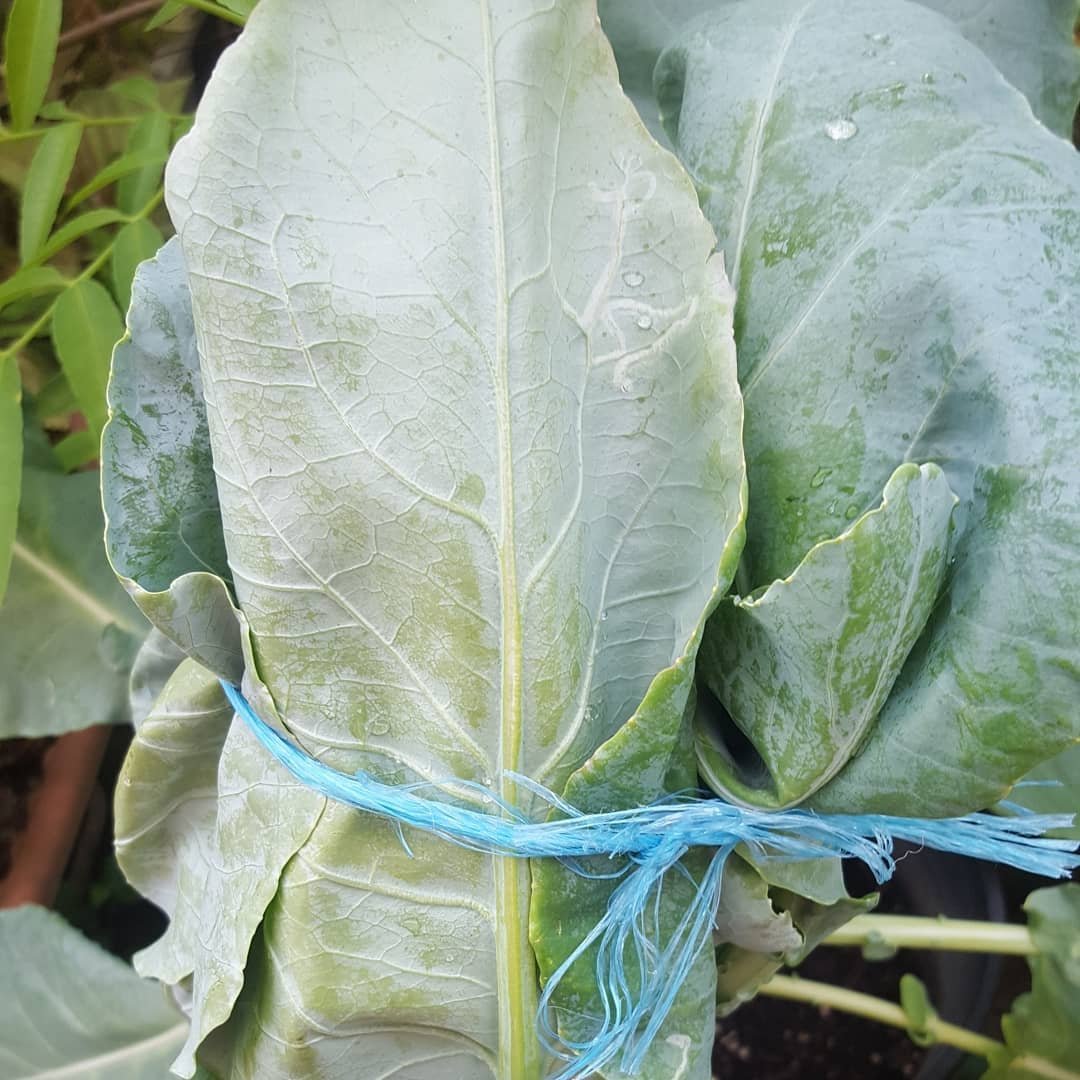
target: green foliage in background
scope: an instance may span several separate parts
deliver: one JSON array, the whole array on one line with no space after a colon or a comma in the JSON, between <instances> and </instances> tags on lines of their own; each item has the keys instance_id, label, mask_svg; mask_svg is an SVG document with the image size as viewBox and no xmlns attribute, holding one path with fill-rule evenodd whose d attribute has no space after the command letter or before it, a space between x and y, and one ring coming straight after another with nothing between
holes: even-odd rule
<instances>
[{"instance_id":1,"label":"green foliage in background","mask_svg":"<svg viewBox=\"0 0 1080 1080\"><path fill-rule=\"evenodd\" d=\"M254 3L166 2L155 12L115 5L97 19L114 21L100 27L81 16L64 25L62 0L13 0L4 29L4 121L0 126L0 295L0 632L11 635L0 707L0 737L52 733L129 716L123 687L135 648L147 624L108 577L103 545L95 466L107 413L105 393L113 348L122 335L136 266L156 252L171 229L162 207L164 165L173 144L188 129L186 60L201 11L240 24ZM69 663L55 663L61 629ZM27 439L38 448L34 462L22 459Z\"/></svg>"}]
</instances>

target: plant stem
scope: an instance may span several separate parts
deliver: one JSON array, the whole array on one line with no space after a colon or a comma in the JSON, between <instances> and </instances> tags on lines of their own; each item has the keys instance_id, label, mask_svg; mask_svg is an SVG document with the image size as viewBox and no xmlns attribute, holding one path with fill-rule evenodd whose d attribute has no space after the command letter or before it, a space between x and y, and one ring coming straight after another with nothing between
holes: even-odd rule
<instances>
[{"instance_id":1,"label":"plant stem","mask_svg":"<svg viewBox=\"0 0 1080 1080\"><path fill-rule=\"evenodd\" d=\"M159 0L138 0L125 6L102 14L60 35L57 48L63 48L84 40L114 26L153 12L161 5Z\"/></svg>"},{"instance_id":2,"label":"plant stem","mask_svg":"<svg viewBox=\"0 0 1080 1080\"><path fill-rule=\"evenodd\" d=\"M63 291L61 291L49 304L38 318L34 320L18 338L0 351L0 364L7 362L41 333L51 318L57 302ZM70 279L65 288L69 288L91 277L101 269L111 256L116 240L116 233L95 258L76 276ZM164 190L160 187L140 210L123 220L126 224L147 218L163 200Z\"/></svg>"},{"instance_id":3,"label":"plant stem","mask_svg":"<svg viewBox=\"0 0 1080 1080\"><path fill-rule=\"evenodd\" d=\"M1026 927L1021 925L958 919L869 914L857 916L826 939L823 944L837 946L859 946L879 943L898 948L915 948L935 950L976 952L1024 956L1036 954L1037 950Z\"/></svg>"},{"instance_id":4,"label":"plant stem","mask_svg":"<svg viewBox=\"0 0 1080 1080\"><path fill-rule=\"evenodd\" d=\"M911 1022L899 1005L867 994L816 981L791 976L775 975L759 989L759 993L769 997L806 1003L838 1010L905 1030L911 1031ZM924 1032L935 1042L942 1043L984 1058L998 1054L1009 1055L1008 1049L1003 1043L942 1020L934 1014L927 1018ZM1052 1080L1080 1080L1080 1075L1043 1058L1025 1054L1009 1060L1009 1066Z\"/></svg>"}]
</instances>

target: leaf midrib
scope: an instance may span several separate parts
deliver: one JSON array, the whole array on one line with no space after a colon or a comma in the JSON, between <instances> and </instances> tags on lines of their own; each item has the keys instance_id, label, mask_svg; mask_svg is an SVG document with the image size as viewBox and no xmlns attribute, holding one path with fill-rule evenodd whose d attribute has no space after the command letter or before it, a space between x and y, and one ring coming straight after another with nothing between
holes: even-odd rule
<instances>
[{"instance_id":1,"label":"leaf midrib","mask_svg":"<svg viewBox=\"0 0 1080 1080\"><path fill-rule=\"evenodd\" d=\"M521 617L517 581L509 375L508 289L499 123L496 103L495 48L489 0L480 0L484 56L484 87L488 117L488 150L493 222L493 252L496 293L494 379L497 416L500 521L498 545L501 615L501 670L498 782L501 797L513 807L519 795L506 774L519 771L521 742ZM540 1055L535 1033L536 991L537 980L527 935L529 891L526 861L494 857L499 1075L523 1080L540 1075Z\"/></svg>"},{"instance_id":2,"label":"leaf midrib","mask_svg":"<svg viewBox=\"0 0 1080 1080\"><path fill-rule=\"evenodd\" d=\"M168 1046L170 1042L177 1042L177 1052L188 1030L188 1022L180 1022L154 1035L93 1057L55 1068L26 1074L26 1078L32 1076L36 1080L56 1080L84 1075L91 1071L113 1066L154 1051L160 1047Z\"/></svg>"}]
</instances>

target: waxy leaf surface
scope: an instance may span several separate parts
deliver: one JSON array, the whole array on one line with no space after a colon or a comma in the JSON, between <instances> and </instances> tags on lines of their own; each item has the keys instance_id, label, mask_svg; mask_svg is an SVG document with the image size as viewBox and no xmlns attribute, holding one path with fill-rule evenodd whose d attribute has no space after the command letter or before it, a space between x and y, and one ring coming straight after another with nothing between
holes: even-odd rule
<instances>
[{"instance_id":1,"label":"waxy leaf surface","mask_svg":"<svg viewBox=\"0 0 1080 1080\"><path fill-rule=\"evenodd\" d=\"M722 6L687 27L662 55L654 76L660 111L720 238L738 293L735 323L744 400L750 495L746 555L737 580L741 594L790 574L814 544L838 535L877 502L889 476L903 462L935 462L958 497L952 562L927 627L912 649L860 753L809 800L821 810L947 815L990 805L1029 767L1067 745L1079 729L1080 671L1074 646L1080 632L1080 383L1076 380L1080 276L1080 162L1073 148L1034 121L1027 103L979 52L924 7L888 0L769 0Z\"/></svg>"},{"instance_id":2,"label":"waxy leaf surface","mask_svg":"<svg viewBox=\"0 0 1080 1080\"><path fill-rule=\"evenodd\" d=\"M676 162L652 143L620 91L610 53L588 2L512 0L412 7L264 1L216 71L192 130L168 166L167 197L186 262L229 571L250 635L244 686L257 709L327 763L397 781L459 778L489 785L528 812L539 812L504 775L513 768L561 791L569 775L634 714L658 674L679 684L671 706L681 721L697 637L738 556L721 557L744 512L740 406L731 347L731 294L691 186ZM194 951L194 982L246 959L256 984L229 1026L236 1075L344 1077L410 1067L410 1077L535 1076L543 1067L535 1029L537 972L528 938L529 868L409 835L410 857L394 827L330 805L286 863L249 958L246 941L204 941ZM159 537L167 555L156 578L153 544L111 538L117 569L144 591L166 592L189 578L172 526ZM262 815L241 796L227 844L240 862L264 835ZM236 980L224 996L196 995L185 1072L198 1039L223 1021ZM122 400L125 382L115 380L114 419L123 410L143 433L157 429ZM244 902L224 875L212 888L226 911ZM711 1000L699 1000L694 1025L705 1031ZM139 467L160 478L152 451Z\"/></svg>"}]
</instances>

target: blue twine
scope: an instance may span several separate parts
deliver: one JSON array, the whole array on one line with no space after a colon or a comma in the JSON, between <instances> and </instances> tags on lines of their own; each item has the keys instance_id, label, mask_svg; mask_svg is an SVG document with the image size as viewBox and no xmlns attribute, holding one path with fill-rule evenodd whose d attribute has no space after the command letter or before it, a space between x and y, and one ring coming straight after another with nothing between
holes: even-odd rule
<instances>
[{"instance_id":1,"label":"blue twine","mask_svg":"<svg viewBox=\"0 0 1080 1080\"><path fill-rule=\"evenodd\" d=\"M483 786L467 781L386 785L364 771L348 776L316 760L261 720L235 686L222 682L227 698L260 742L298 781L338 802L394 821L408 851L401 825L422 829L471 850L516 858L558 858L577 874L618 880L603 917L546 982L539 1003L538 1034L547 1051L566 1063L556 1080L579 1080L614 1062L628 1076L637 1072L699 953L710 942L726 859L741 844L759 861L844 857L863 861L880 885L893 873L892 841L898 839L924 847L997 862L1048 877L1068 877L1080 864L1076 843L1042 835L1072 825L1073 815L1024 813L1010 817L980 813L945 819L920 819L871 814L819 814L805 810L764 811L736 806L707 795L673 796L652 804L605 813L585 814L528 777L509 773L512 781L565 816L536 822ZM564 975L594 944L597 948L595 965L602 1016L585 1018L597 1025L594 1035L579 1042L555 1031L553 998ZM672 869L690 876L680 861L693 846L716 849L691 901L672 932L659 933L662 878ZM451 788L479 791L501 815L428 798L417 792L445 792ZM584 869L577 860L590 856L626 857L610 874ZM627 973L627 957L633 957L633 977Z\"/></svg>"}]
</instances>

